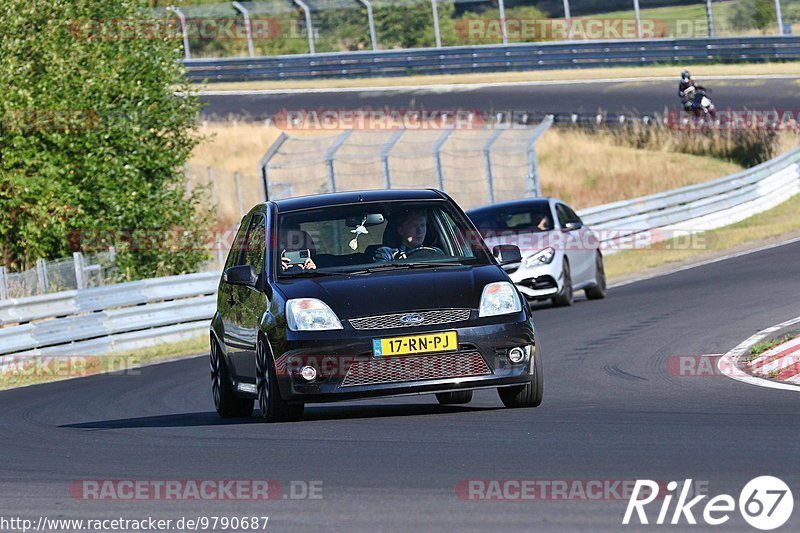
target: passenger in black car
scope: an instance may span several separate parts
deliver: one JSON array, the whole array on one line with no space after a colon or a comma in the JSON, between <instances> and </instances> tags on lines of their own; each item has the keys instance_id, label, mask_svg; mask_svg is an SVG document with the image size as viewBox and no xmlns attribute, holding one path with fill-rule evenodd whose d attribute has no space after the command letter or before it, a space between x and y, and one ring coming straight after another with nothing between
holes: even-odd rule
<instances>
[{"instance_id":1,"label":"passenger in black car","mask_svg":"<svg viewBox=\"0 0 800 533\"><path fill-rule=\"evenodd\" d=\"M281 269L284 271L297 267L303 270L312 270L317 268L311 256L317 251L313 240L307 232L301 230L299 226L282 228L279 234L279 248L281 251ZM287 252L297 252L295 251L308 250L310 255L301 263L297 263L293 262L291 257L287 256Z\"/></svg>"}]
</instances>

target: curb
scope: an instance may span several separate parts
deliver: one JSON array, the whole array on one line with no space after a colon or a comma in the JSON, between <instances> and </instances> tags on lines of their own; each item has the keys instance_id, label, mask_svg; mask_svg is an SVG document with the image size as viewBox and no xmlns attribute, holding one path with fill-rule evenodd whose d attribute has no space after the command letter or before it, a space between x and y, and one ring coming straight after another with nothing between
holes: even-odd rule
<instances>
[{"instance_id":1,"label":"curb","mask_svg":"<svg viewBox=\"0 0 800 533\"><path fill-rule=\"evenodd\" d=\"M747 371L752 374L779 381L792 383L800 385L800 336L779 345L764 352L755 359L746 364Z\"/></svg>"},{"instance_id":2,"label":"curb","mask_svg":"<svg viewBox=\"0 0 800 533\"><path fill-rule=\"evenodd\" d=\"M800 339L795 339L769 350L756 359L750 362L744 361L752 347L760 343L800 332L800 316L772 327L762 330L741 343L718 360L717 367L721 373L733 379L758 386L777 389L800 391ZM771 373L777 369L780 377L781 372L785 372L785 382L767 378L763 375ZM759 375L761 369L764 374Z\"/></svg>"}]
</instances>

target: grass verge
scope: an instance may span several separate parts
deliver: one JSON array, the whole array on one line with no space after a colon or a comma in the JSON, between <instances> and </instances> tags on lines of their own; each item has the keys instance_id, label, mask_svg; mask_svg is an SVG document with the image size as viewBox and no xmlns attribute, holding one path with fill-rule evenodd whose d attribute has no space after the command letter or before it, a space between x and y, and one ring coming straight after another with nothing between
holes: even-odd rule
<instances>
[{"instance_id":1,"label":"grass verge","mask_svg":"<svg viewBox=\"0 0 800 533\"><path fill-rule=\"evenodd\" d=\"M789 341L796 337L796 333L786 335L767 341L762 342L755 345L750 349L750 356L749 360L753 360L765 352Z\"/></svg>"},{"instance_id":2,"label":"grass verge","mask_svg":"<svg viewBox=\"0 0 800 533\"><path fill-rule=\"evenodd\" d=\"M637 66L625 67L524 71L518 72L476 73L452 75L425 75L378 78L354 78L311 80L302 80L230 82L211 83L206 85L193 85L195 90L233 91L244 90L276 90L340 88L401 87L423 85L434 85L498 83L589 80L631 78L672 77L677 78L681 68L689 68L700 79L715 76L798 75L798 61L797 62L775 63L724 65L712 65L654 66L641 67Z\"/></svg>"},{"instance_id":3,"label":"grass verge","mask_svg":"<svg viewBox=\"0 0 800 533\"><path fill-rule=\"evenodd\" d=\"M800 195L797 195L774 208L732 225L695 235L687 245L686 239L676 239L664 242L655 248L640 250L630 250L607 256L605 260L606 272L610 282L620 281L638 275L654 273L721 256L794 236L800 236L800 217L795 216L800 208Z\"/></svg>"},{"instance_id":4,"label":"grass verge","mask_svg":"<svg viewBox=\"0 0 800 533\"><path fill-rule=\"evenodd\" d=\"M208 339L206 335L200 335L195 338L179 342L162 344L138 350L111 353L99 356L87 355L21 357L14 360L0 372L0 390L8 389L48 382L107 373L135 375L136 369L147 364L208 352Z\"/></svg>"}]
</instances>

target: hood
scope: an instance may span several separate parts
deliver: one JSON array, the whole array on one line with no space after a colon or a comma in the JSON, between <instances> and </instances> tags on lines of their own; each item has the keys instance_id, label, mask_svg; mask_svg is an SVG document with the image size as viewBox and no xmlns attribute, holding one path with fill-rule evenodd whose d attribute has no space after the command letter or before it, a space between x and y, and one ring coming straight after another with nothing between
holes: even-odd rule
<instances>
[{"instance_id":1,"label":"hood","mask_svg":"<svg viewBox=\"0 0 800 533\"><path fill-rule=\"evenodd\" d=\"M341 319L443 308L478 308L483 289L486 284L497 281L509 281L507 275L496 265L484 265L415 270L401 270L361 275L294 279L281 279L277 286L287 299L304 297L318 299L326 303Z\"/></svg>"}]
</instances>

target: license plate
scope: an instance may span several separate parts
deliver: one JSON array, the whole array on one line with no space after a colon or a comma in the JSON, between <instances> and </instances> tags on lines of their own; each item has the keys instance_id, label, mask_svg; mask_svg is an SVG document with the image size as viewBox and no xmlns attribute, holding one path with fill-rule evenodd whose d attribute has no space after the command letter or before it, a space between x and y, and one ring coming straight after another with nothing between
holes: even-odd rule
<instances>
[{"instance_id":1,"label":"license plate","mask_svg":"<svg viewBox=\"0 0 800 533\"><path fill-rule=\"evenodd\" d=\"M389 356L454 351L458 348L457 334L455 331L401 337L378 339L373 339L373 351L375 356Z\"/></svg>"}]
</instances>

